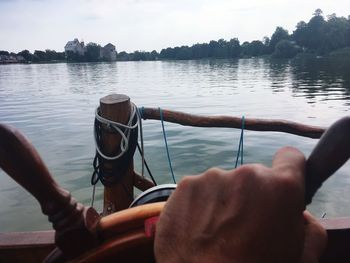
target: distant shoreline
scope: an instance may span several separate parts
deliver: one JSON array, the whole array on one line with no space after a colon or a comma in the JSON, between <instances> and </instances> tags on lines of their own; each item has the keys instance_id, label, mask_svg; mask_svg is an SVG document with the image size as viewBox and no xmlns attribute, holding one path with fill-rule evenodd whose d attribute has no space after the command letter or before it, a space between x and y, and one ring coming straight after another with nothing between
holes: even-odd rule
<instances>
[{"instance_id":1,"label":"distant shoreline","mask_svg":"<svg viewBox=\"0 0 350 263\"><path fill-rule=\"evenodd\" d=\"M29 61L23 62L12 62L6 63L0 62L0 65L16 65L23 64L21 65L36 64L61 64L59 63L73 64L80 63L78 64L89 63L105 63L128 62L135 62L158 61L192 61L215 60L231 60L246 59L257 58L261 59L265 58L266 59L282 60L305 59L317 59L322 58L337 59L348 60L350 63L350 47L340 49L336 50L322 56L320 56L315 53L310 53L306 52L297 54L294 58L276 58L271 55L266 55L247 57L223 58L211 58L189 59L181 59L183 60L175 59L166 59L144 60L127 60L105 61L73 61L59 60L47 61L33 62Z\"/></svg>"}]
</instances>

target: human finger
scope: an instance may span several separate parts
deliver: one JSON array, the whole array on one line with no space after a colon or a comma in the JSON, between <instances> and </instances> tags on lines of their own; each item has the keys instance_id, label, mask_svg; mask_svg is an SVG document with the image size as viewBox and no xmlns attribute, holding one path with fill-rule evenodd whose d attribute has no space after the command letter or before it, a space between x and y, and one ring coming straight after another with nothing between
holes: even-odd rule
<instances>
[{"instance_id":1,"label":"human finger","mask_svg":"<svg viewBox=\"0 0 350 263\"><path fill-rule=\"evenodd\" d=\"M302 258L302 263L310 263L317 262L322 255L327 244L327 232L319 222L309 212L305 210L303 214L305 225L304 224L305 231L304 248Z\"/></svg>"},{"instance_id":2,"label":"human finger","mask_svg":"<svg viewBox=\"0 0 350 263\"><path fill-rule=\"evenodd\" d=\"M272 166L273 172L274 170L274 175L284 179L288 182L296 186L302 191L304 190L304 185L305 167L306 163L305 156L300 151L295 148L291 147L284 147L277 151L273 159Z\"/></svg>"}]
</instances>

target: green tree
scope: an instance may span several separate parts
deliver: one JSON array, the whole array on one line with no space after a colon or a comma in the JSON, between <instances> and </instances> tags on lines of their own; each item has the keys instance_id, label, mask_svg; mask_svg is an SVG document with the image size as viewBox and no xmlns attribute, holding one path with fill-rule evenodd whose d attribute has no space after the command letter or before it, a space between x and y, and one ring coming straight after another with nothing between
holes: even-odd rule
<instances>
[{"instance_id":1,"label":"green tree","mask_svg":"<svg viewBox=\"0 0 350 263\"><path fill-rule=\"evenodd\" d=\"M181 46L176 53L176 57L175 58L179 60L185 60L192 59L192 53L191 49L187 46Z\"/></svg>"},{"instance_id":2,"label":"green tree","mask_svg":"<svg viewBox=\"0 0 350 263\"><path fill-rule=\"evenodd\" d=\"M295 30L292 35L292 39L297 42L300 46L304 47L307 45L308 37L309 39L308 30L308 24L303 21L301 21L297 23L296 30Z\"/></svg>"},{"instance_id":3,"label":"green tree","mask_svg":"<svg viewBox=\"0 0 350 263\"><path fill-rule=\"evenodd\" d=\"M320 53L324 53L327 48L325 47L327 42L326 38L327 32L327 23L324 19L322 13L323 13L321 9L316 9L312 17L308 23L302 21L298 23L295 31L293 32L292 39L296 41L298 45L308 50ZM334 18L333 14L329 18Z\"/></svg>"},{"instance_id":4,"label":"green tree","mask_svg":"<svg viewBox=\"0 0 350 263\"><path fill-rule=\"evenodd\" d=\"M275 48L275 50L273 54L273 57L278 58L292 58L296 56L297 54L297 53L301 52L301 48L295 44L296 43L288 40L280 40L282 41L278 42Z\"/></svg>"},{"instance_id":5,"label":"green tree","mask_svg":"<svg viewBox=\"0 0 350 263\"><path fill-rule=\"evenodd\" d=\"M273 33L269 42L269 53L275 52L274 51L276 46L278 42L279 42L282 40L287 40L289 39L289 35L287 30L286 30L281 27L276 27L276 29L274 33Z\"/></svg>"},{"instance_id":6,"label":"green tree","mask_svg":"<svg viewBox=\"0 0 350 263\"><path fill-rule=\"evenodd\" d=\"M118 53L117 54L117 60L120 61L126 61L130 60L129 54L127 52L123 51Z\"/></svg>"},{"instance_id":7,"label":"green tree","mask_svg":"<svg viewBox=\"0 0 350 263\"><path fill-rule=\"evenodd\" d=\"M231 58L238 58L240 56L241 52L241 48L240 43L238 39L239 38L232 38L228 43L228 57Z\"/></svg>"},{"instance_id":8,"label":"green tree","mask_svg":"<svg viewBox=\"0 0 350 263\"><path fill-rule=\"evenodd\" d=\"M27 61L33 61L33 54L31 54L28 50L24 50L16 54L22 56Z\"/></svg>"},{"instance_id":9,"label":"green tree","mask_svg":"<svg viewBox=\"0 0 350 263\"><path fill-rule=\"evenodd\" d=\"M7 51L0 50L0 55L4 55L8 56L9 54L9 52Z\"/></svg>"},{"instance_id":10,"label":"green tree","mask_svg":"<svg viewBox=\"0 0 350 263\"><path fill-rule=\"evenodd\" d=\"M323 31L324 37L324 41L321 48L323 53L327 53L334 50L342 48L348 45L349 44L348 39L348 34L350 31L350 24L345 17L338 17L337 18L335 14L331 14L333 15L328 16L327 22L325 23Z\"/></svg>"},{"instance_id":11,"label":"green tree","mask_svg":"<svg viewBox=\"0 0 350 263\"><path fill-rule=\"evenodd\" d=\"M307 48L317 50L321 48L323 44L325 35L324 34L325 30L324 25L325 27L325 21L322 15L322 11L319 9L317 9L314 14L314 15L310 20L308 23L308 28L307 32L308 36L307 40L306 45Z\"/></svg>"},{"instance_id":12,"label":"green tree","mask_svg":"<svg viewBox=\"0 0 350 263\"><path fill-rule=\"evenodd\" d=\"M33 61L36 62L48 61L48 59L45 52L44 51L36 50L34 52L34 57Z\"/></svg>"},{"instance_id":13,"label":"green tree","mask_svg":"<svg viewBox=\"0 0 350 263\"><path fill-rule=\"evenodd\" d=\"M64 52L56 52L55 50L51 50L47 49L45 51L46 59L49 61L58 61L63 60L65 59L65 55Z\"/></svg>"},{"instance_id":14,"label":"green tree","mask_svg":"<svg viewBox=\"0 0 350 263\"><path fill-rule=\"evenodd\" d=\"M175 59L175 50L173 48L167 47L169 48L163 49L161 50L160 54L160 58L163 59Z\"/></svg>"},{"instance_id":15,"label":"green tree","mask_svg":"<svg viewBox=\"0 0 350 263\"><path fill-rule=\"evenodd\" d=\"M267 49L269 47L270 43L270 38L266 36L264 36L262 41L263 43L266 47Z\"/></svg>"},{"instance_id":16,"label":"green tree","mask_svg":"<svg viewBox=\"0 0 350 263\"><path fill-rule=\"evenodd\" d=\"M322 16L323 12L319 7L318 9L316 9L313 15L316 17L318 16L318 17Z\"/></svg>"},{"instance_id":17,"label":"green tree","mask_svg":"<svg viewBox=\"0 0 350 263\"><path fill-rule=\"evenodd\" d=\"M146 60L146 56L145 52L139 51L134 51L130 56L130 60L135 61L142 61Z\"/></svg>"},{"instance_id":18,"label":"green tree","mask_svg":"<svg viewBox=\"0 0 350 263\"><path fill-rule=\"evenodd\" d=\"M158 52L155 50L154 50L150 53L150 57L151 59L149 60L157 60L159 56Z\"/></svg>"},{"instance_id":19,"label":"green tree","mask_svg":"<svg viewBox=\"0 0 350 263\"><path fill-rule=\"evenodd\" d=\"M101 59L100 53L101 51L101 46L95 43L91 42L87 44L86 48L86 52L85 56L87 61L92 62L100 61Z\"/></svg>"},{"instance_id":20,"label":"green tree","mask_svg":"<svg viewBox=\"0 0 350 263\"><path fill-rule=\"evenodd\" d=\"M293 33L292 38L297 44L307 50L323 54L336 47L335 42L341 41L340 39L341 32L340 34L338 26L332 26L331 23L337 20L336 14L332 14L327 17L329 21L325 21L322 10L318 8L313 14L313 16L307 24L303 20L297 24L296 29ZM331 38L334 37L339 40L332 41L331 42ZM328 22L331 21L330 25ZM342 44L339 45L342 46Z\"/></svg>"},{"instance_id":21,"label":"green tree","mask_svg":"<svg viewBox=\"0 0 350 263\"><path fill-rule=\"evenodd\" d=\"M200 44L198 43L191 47L192 53L192 58L194 59L198 59L205 58L209 57L209 47L207 43Z\"/></svg>"},{"instance_id":22,"label":"green tree","mask_svg":"<svg viewBox=\"0 0 350 263\"><path fill-rule=\"evenodd\" d=\"M209 43L208 49L209 48L208 56L211 57L215 58L217 54L217 50L219 49L219 45L217 41L211 40Z\"/></svg>"},{"instance_id":23,"label":"green tree","mask_svg":"<svg viewBox=\"0 0 350 263\"><path fill-rule=\"evenodd\" d=\"M79 54L72 51L68 51L65 53L67 62L84 62L86 61L86 57L85 56L79 55Z\"/></svg>"},{"instance_id":24,"label":"green tree","mask_svg":"<svg viewBox=\"0 0 350 263\"><path fill-rule=\"evenodd\" d=\"M258 40L255 40L251 42L244 42L241 47L242 49L242 55L247 57L251 57L260 56L266 54L266 48L262 41Z\"/></svg>"}]
</instances>

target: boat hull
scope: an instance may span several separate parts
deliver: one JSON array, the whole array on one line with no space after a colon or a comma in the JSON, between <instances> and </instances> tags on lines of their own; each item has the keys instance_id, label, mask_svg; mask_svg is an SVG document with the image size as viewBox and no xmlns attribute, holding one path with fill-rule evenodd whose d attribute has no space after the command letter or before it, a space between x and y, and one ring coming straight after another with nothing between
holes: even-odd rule
<instances>
[{"instance_id":1,"label":"boat hull","mask_svg":"<svg viewBox=\"0 0 350 263\"><path fill-rule=\"evenodd\" d=\"M55 248L54 241L54 231L38 231L36 232L26 232L4 233L0 233L0 262L39 262L43 261L48 254ZM350 262L350 217L348 218L320 219L321 224L327 229L328 237L328 244L324 254L321 260L322 263L329 263L333 262L342 263L346 263Z\"/></svg>"}]
</instances>

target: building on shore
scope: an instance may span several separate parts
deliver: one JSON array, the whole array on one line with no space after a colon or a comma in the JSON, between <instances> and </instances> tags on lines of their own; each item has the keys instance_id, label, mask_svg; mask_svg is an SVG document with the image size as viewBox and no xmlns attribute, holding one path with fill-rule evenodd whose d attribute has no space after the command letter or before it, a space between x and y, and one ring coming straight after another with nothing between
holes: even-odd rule
<instances>
[{"instance_id":1,"label":"building on shore","mask_svg":"<svg viewBox=\"0 0 350 263\"><path fill-rule=\"evenodd\" d=\"M73 41L68 41L64 48L66 54L66 56L68 52L73 52L71 53L77 54L81 56L83 56L86 50L83 40L81 43L76 37Z\"/></svg>"},{"instance_id":2,"label":"building on shore","mask_svg":"<svg viewBox=\"0 0 350 263\"><path fill-rule=\"evenodd\" d=\"M25 63L26 61L23 56L19 55L0 55L0 64L4 64L17 63Z\"/></svg>"},{"instance_id":3,"label":"building on shore","mask_svg":"<svg viewBox=\"0 0 350 263\"><path fill-rule=\"evenodd\" d=\"M116 57L117 53L114 45L110 43L109 43L103 47L100 51L100 55L103 60L110 61L116 61Z\"/></svg>"},{"instance_id":4,"label":"building on shore","mask_svg":"<svg viewBox=\"0 0 350 263\"><path fill-rule=\"evenodd\" d=\"M115 46L113 44L109 43L103 47L95 43L89 43L85 46L83 41L81 42L76 38L72 41L68 41L64 47L65 53L66 58L72 61L78 60L79 61L82 59L88 60L94 57L94 61L116 61L117 53ZM95 50L97 53L96 55Z\"/></svg>"}]
</instances>

